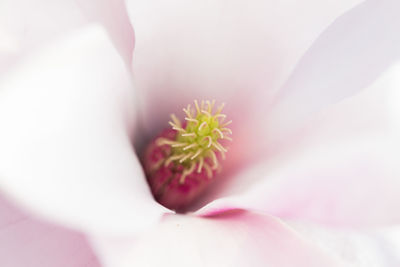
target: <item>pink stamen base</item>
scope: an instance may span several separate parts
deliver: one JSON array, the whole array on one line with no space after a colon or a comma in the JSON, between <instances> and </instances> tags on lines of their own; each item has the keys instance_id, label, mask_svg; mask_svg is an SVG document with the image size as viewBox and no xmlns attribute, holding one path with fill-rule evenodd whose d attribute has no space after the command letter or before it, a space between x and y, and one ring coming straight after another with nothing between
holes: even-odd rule
<instances>
[{"instance_id":1,"label":"pink stamen base","mask_svg":"<svg viewBox=\"0 0 400 267\"><path fill-rule=\"evenodd\" d=\"M161 137L172 140L176 139L177 131L170 129L166 129L156 138L153 141L147 148L143 162L147 179L154 197L159 203L168 208L181 213L186 211L191 204L203 193L214 180L214 178L210 178L205 168L202 168L201 172L199 173L195 171L185 177L184 183L179 182L184 169L183 165L176 162L170 162L166 167L163 161L171 154L171 147L168 145L157 145L156 140ZM206 159L208 164L212 165L211 159ZM214 177L217 171L217 170L212 170L213 174Z\"/></svg>"}]
</instances>

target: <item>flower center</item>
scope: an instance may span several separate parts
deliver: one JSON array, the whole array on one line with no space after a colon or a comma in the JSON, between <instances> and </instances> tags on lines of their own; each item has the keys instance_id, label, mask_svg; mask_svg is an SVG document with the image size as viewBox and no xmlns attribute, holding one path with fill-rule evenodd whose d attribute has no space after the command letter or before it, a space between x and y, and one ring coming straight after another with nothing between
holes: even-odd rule
<instances>
[{"instance_id":1,"label":"flower center","mask_svg":"<svg viewBox=\"0 0 400 267\"><path fill-rule=\"evenodd\" d=\"M180 120L172 113L170 124L173 128L162 132L148 148L146 153L145 164L146 175L155 197L160 203L169 208L177 210L182 209L187 206L203 192L217 172L221 170L220 159L225 159L225 154L227 150L224 145L225 140L232 141L231 137L232 131L227 127L232 121L226 121L226 115L222 114L223 104L214 111L215 101L201 101L200 105L195 99L193 108L190 104L183 110L185 114L184 122Z\"/></svg>"}]
</instances>

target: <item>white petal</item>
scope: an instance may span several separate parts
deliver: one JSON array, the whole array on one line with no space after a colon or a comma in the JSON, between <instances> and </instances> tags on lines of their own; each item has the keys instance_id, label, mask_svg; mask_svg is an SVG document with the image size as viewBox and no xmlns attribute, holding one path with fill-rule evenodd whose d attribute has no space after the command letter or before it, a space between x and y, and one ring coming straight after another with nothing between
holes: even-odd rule
<instances>
[{"instance_id":1,"label":"white petal","mask_svg":"<svg viewBox=\"0 0 400 267\"><path fill-rule=\"evenodd\" d=\"M99 267L100 265L94 253L85 238L82 234L43 222L20 210L10 203L0 195L0 266L11 267L24 267L28 266L35 267Z\"/></svg>"},{"instance_id":2,"label":"white petal","mask_svg":"<svg viewBox=\"0 0 400 267\"><path fill-rule=\"evenodd\" d=\"M96 236L89 236L88 239L91 245L103 267L116 267L121 266L125 264L127 260L131 256L133 248L138 242L138 236L122 236L118 237L114 236L94 235ZM148 234L144 231L144 235Z\"/></svg>"},{"instance_id":3,"label":"white petal","mask_svg":"<svg viewBox=\"0 0 400 267\"><path fill-rule=\"evenodd\" d=\"M6 54L2 54L0 44L0 72L5 71L12 65L22 57L46 43L67 33L73 30L93 22L99 22L106 28L121 55L125 58L127 63L130 62L133 48L133 31L130 25L126 12L123 0L79 0L75 1L61 0L2 0L0 3L0 41L2 35L8 35L8 39L13 41L13 50Z\"/></svg>"},{"instance_id":4,"label":"white petal","mask_svg":"<svg viewBox=\"0 0 400 267\"><path fill-rule=\"evenodd\" d=\"M356 4L360 0L326 1L311 0L303 1L263 1L253 0L249 1L225 0L192 1L180 0L167 1L153 0L147 1L135 0L127 0L128 11L136 35L133 68L135 76L135 84L142 95L144 123L152 131L166 121L169 113L180 110L196 98L215 99L228 102L227 109L233 119L252 116L252 103L268 102L271 95L284 81L298 60L319 34L325 28L339 15Z\"/></svg>"},{"instance_id":5,"label":"white petal","mask_svg":"<svg viewBox=\"0 0 400 267\"><path fill-rule=\"evenodd\" d=\"M118 253L114 254L118 250L108 250L105 242L100 254L108 254L108 266L118 267L139 266L143 267L162 266L224 267L261 266L297 267L328 266L340 266L337 261L299 235L281 221L267 215L256 214L243 211L236 211L214 217L202 218L175 215L169 216L156 228L131 243L131 249L124 254Z\"/></svg>"},{"instance_id":6,"label":"white petal","mask_svg":"<svg viewBox=\"0 0 400 267\"><path fill-rule=\"evenodd\" d=\"M392 68L368 89L322 112L315 118L292 140L287 140L287 152L267 160L232 178L233 183L225 188L225 194L232 197L214 202L199 212L206 213L228 206L252 208L269 212L277 216L289 218L296 218L333 225L364 226L396 224L400 222L400 200L398 192L400 191L400 170L398 162L398 153L400 149L400 107L400 95L398 91L400 84L400 63Z\"/></svg>"},{"instance_id":7,"label":"white petal","mask_svg":"<svg viewBox=\"0 0 400 267\"><path fill-rule=\"evenodd\" d=\"M384 267L400 266L400 227L395 227L376 229L365 229L361 230L347 229L335 229L323 227L315 225L308 225L298 222L291 222L290 226L294 228L301 236L306 236L309 241L317 244L328 253L334 257L339 258L348 266L365 267L373 267L377 266Z\"/></svg>"},{"instance_id":8,"label":"white petal","mask_svg":"<svg viewBox=\"0 0 400 267\"><path fill-rule=\"evenodd\" d=\"M7 32L3 29L0 28L0 74L5 71L8 67L12 65L12 62L16 54L18 53L19 49L19 44L17 40L8 32Z\"/></svg>"},{"instance_id":9,"label":"white petal","mask_svg":"<svg viewBox=\"0 0 400 267\"><path fill-rule=\"evenodd\" d=\"M130 141L129 131L134 121L134 98L129 75L122 60L102 28L93 26L82 31L74 33L69 39L60 41L33 58L17 71L0 81L0 163L0 187L36 210L59 221L93 231L134 232L160 217L161 209L153 200L144 178L141 168Z\"/></svg>"},{"instance_id":10,"label":"white petal","mask_svg":"<svg viewBox=\"0 0 400 267\"><path fill-rule=\"evenodd\" d=\"M400 8L400 2L396 0L385 0L381 1L367 1L348 12L335 21L317 40L301 60L293 73L278 95L275 101L277 104L269 114L273 121L268 124L266 131L279 131L274 134L286 139L285 134L301 126L309 116L331 105L368 87L394 63L400 59L400 38L398 32L400 25L400 18L397 12ZM264 106L259 109L265 110Z\"/></svg>"}]
</instances>

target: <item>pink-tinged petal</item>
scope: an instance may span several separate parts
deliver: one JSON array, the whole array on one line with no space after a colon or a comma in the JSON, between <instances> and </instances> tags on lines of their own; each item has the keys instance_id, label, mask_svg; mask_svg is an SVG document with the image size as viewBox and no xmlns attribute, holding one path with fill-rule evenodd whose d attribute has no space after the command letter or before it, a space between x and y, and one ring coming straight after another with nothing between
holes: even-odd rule
<instances>
[{"instance_id":1,"label":"pink-tinged petal","mask_svg":"<svg viewBox=\"0 0 400 267\"><path fill-rule=\"evenodd\" d=\"M24 267L28 266L35 267L100 267L98 260L82 234L57 226L41 221L18 209L2 196L0 196L0 266L11 267Z\"/></svg>"},{"instance_id":2,"label":"pink-tinged petal","mask_svg":"<svg viewBox=\"0 0 400 267\"><path fill-rule=\"evenodd\" d=\"M361 1L357 0L327 1L310 0L304 1L263 1L253 0L244 2L235 0L197 1L176 0L170 1L151 0L147 1L135 0L127 0L128 13L135 31L135 49L133 59L133 69L136 85L140 93L143 107L144 125L148 131L154 131L166 122L170 112L179 110L197 98L215 99L228 102L227 112L234 121L243 120L253 115L252 111L255 105L268 103L269 97L285 80L298 60L319 34L323 30L339 15Z\"/></svg>"},{"instance_id":3,"label":"pink-tinged petal","mask_svg":"<svg viewBox=\"0 0 400 267\"><path fill-rule=\"evenodd\" d=\"M126 251L126 255L115 254L114 261L110 261L105 266L118 266L122 267L135 266L147 267L158 266L182 266L205 267L218 266L222 267L249 266L273 266L288 267L296 266L301 267L340 266L338 261L334 260L316 246L311 243L280 221L270 216L237 210L214 217L203 218L175 215L167 216L161 224L155 229L132 242L130 251ZM116 250L108 250L104 247L101 253L112 254ZM114 258L109 254L109 259Z\"/></svg>"},{"instance_id":4,"label":"pink-tinged petal","mask_svg":"<svg viewBox=\"0 0 400 267\"><path fill-rule=\"evenodd\" d=\"M130 141L134 116L135 99L129 73L120 57L102 28L97 26L92 26L69 36L69 38L55 43L29 60L21 67L1 81L0 86L0 163L0 187L34 210L61 222L92 231L134 232L159 218L163 209L153 201L143 173Z\"/></svg>"},{"instance_id":5,"label":"pink-tinged petal","mask_svg":"<svg viewBox=\"0 0 400 267\"><path fill-rule=\"evenodd\" d=\"M400 2L396 0L384 0L380 1L370 0L363 3L348 12L339 18L323 33L300 61L292 75L276 97L276 104L271 111L270 117L272 120L265 129L266 132L275 131L279 138L287 138L287 133L303 124L310 115L362 90L369 86L391 65L400 59L400 36L398 32L400 25L400 18L397 11L400 10ZM263 106L259 110L266 110Z\"/></svg>"},{"instance_id":6,"label":"pink-tinged petal","mask_svg":"<svg viewBox=\"0 0 400 267\"><path fill-rule=\"evenodd\" d=\"M57 0L38 0L34 1L26 0L3 0L0 4L0 41L2 35L8 34L10 39L14 40L14 50L6 54L2 54L0 44L0 73L7 70L10 66L27 54L51 40L72 30L87 24L95 22L101 23L107 30L118 50L128 64L130 63L133 49L133 31L128 18L123 0L79 0L75 1Z\"/></svg>"},{"instance_id":7,"label":"pink-tinged petal","mask_svg":"<svg viewBox=\"0 0 400 267\"><path fill-rule=\"evenodd\" d=\"M232 178L233 183L225 188L224 194L227 198L218 200L199 211L203 215L225 207L235 207L250 208L266 211L280 217L295 218L338 226L371 226L396 224L400 223L400 214L396 211L400 210L400 166L398 162L398 153L400 149L400 107L400 95L397 90L400 86L400 65L396 64L368 89L333 106L324 110L311 120L295 140L287 140L291 145L290 150L270 160L254 166Z\"/></svg>"}]
</instances>

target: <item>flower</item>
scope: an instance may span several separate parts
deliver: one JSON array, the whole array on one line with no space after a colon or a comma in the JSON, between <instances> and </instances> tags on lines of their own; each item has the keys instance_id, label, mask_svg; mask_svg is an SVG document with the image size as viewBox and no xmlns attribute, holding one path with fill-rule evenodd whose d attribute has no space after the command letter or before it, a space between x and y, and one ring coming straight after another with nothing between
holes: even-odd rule
<instances>
[{"instance_id":1,"label":"flower","mask_svg":"<svg viewBox=\"0 0 400 267\"><path fill-rule=\"evenodd\" d=\"M0 35L7 45L1 46L0 107L0 178L1 190L38 216L85 232L103 265L112 266L299 266L398 266L398 193L399 189L397 155L399 123L398 88L398 3L394 1L279 1L252 1L244 6L241 1L210 1L192 2L175 0L167 3L155 1L127 1L128 14L135 31L135 47L131 63L133 33L122 2L61 2L53 6L41 1L46 11L31 21L36 30L28 31L18 18L13 27L1 27ZM192 214L176 215L153 200L132 145L133 139L137 151L163 128L168 114L197 98L215 98L229 103L226 111L235 122L235 139L220 180L193 209ZM57 227L51 236L60 241L57 232L73 237L87 254L79 259L92 259L92 253L79 234ZM6 18L15 19L12 8L27 7L5 2ZM42 25L55 26L54 32ZM36 14L27 8L28 16ZM24 242L21 247L33 248Z\"/></svg>"}]
</instances>

